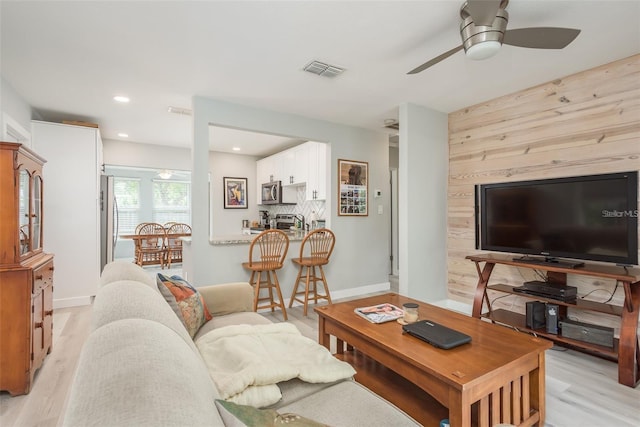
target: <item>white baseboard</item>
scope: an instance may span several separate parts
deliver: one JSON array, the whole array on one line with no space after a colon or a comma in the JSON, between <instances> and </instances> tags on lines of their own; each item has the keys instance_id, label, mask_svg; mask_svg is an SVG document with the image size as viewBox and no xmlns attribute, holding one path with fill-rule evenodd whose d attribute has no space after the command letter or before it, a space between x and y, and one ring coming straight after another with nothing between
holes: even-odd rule
<instances>
[{"instance_id":1,"label":"white baseboard","mask_svg":"<svg viewBox=\"0 0 640 427\"><path fill-rule=\"evenodd\" d=\"M92 304L93 296L83 296L79 297L56 299L53 300L53 310L58 309L79 306L88 305Z\"/></svg>"},{"instance_id":2,"label":"white baseboard","mask_svg":"<svg viewBox=\"0 0 640 427\"><path fill-rule=\"evenodd\" d=\"M359 287L333 291L329 289L331 296L332 300L335 301L340 299L361 296L371 293L389 291L390 289L390 282L386 282L382 283L362 286ZM287 308L291 298L285 298L284 303ZM293 306L300 306L303 304L295 300ZM271 309L262 309L257 312L265 312Z\"/></svg>"},{"instance_id":3,"label":"white baseboard","mask_svg":"<svg viewBox=\"0 0 640 427\"><path fill-rule=\"evenodd\" d=\"M470 316L472 313L472 305L463 303L448 299L438 301L430 303L439 307L444 308L464 314Z\"/></svg>"},{"instance_id":4,"label":"white baseboard","mask_svg":"<svg viewBox=\"0 0 640 427\"><path fill-rule=\"evenodd\" d=\"M336 300L346 298L350 298L356 296L360 296L368 294L377 292L390 291L390 282L384 282L382 283L362 286L354 288L345 289L343 290L331 291L332 300Z\"/></svg>"}]
</instances>

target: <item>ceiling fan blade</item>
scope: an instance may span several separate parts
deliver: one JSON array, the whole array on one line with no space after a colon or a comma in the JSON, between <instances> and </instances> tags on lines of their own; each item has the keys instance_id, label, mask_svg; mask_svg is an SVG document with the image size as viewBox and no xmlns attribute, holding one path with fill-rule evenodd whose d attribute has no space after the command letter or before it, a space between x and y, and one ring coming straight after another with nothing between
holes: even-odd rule
<instances>
[{"instance_id":1,"label":"ceiling fan blade","mask_svg":"<svg viewBox=\"0 0 640 427\"><path fill-rule=\"evenodd\" d=\"M504 34L503 44L521 47L544 49L561 49L565 47L573 41L577 37L581 30L568 28L550 27L531 27L527 28L508 30Z\"/></svg>"},{"instance_id":2,"label":"ceiling fan blade","mask_svg":"<svg viewBox=\"0 0 640 427\"><path fill-rule=\"evenodd\" d=\"M467 6L469 13L473 20L473 23L477 26L491 26L495 18L502 0L467 0Z\"/></svg>"},{"instance_id":3,"label":"ceiling fan blade","mask_svg":"<svg viewBox=\"0 0 640 427\"><path fill-rule=\"evenodd\" d=\"M457 52L463 49L462 45L452 49L438 56L410 71L406 74L416 74L426 69L447 58Z\"/></svg>"}]
</instances>

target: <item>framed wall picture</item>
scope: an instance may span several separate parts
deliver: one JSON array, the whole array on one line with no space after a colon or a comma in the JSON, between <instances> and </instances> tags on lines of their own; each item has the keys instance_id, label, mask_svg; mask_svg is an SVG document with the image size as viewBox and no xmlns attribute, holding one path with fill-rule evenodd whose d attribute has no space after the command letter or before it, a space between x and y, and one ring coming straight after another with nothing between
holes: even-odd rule
<instances>
[{"instance_id":1,"label":"framed wall picture","mask_svg":"<svg viewBox=\"0 0 640 427\"><path fill-rule=\"evenodd\" d=\"M338 159L338 215L343 216L368 216L368 162Z\"/></svg>"},{"instance_id":2,"label":"framed wall picture","mask_svg":"<svg viewBox=\"0 0 640 427\"><path fill-rule=\"evenodd\" d=\"M224 209L244 209L248 208L247 200L247 178L223 177L224 185Z\"/></svg>"}]
</instances>

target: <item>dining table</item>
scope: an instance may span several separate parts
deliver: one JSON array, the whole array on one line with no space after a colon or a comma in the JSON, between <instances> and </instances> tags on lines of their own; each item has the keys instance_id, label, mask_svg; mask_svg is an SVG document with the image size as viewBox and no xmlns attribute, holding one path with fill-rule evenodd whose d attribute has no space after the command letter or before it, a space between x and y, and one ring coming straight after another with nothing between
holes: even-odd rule
<instances>
[{"instance_id":1,"label":"dining table","mask_svg":"<svg viewBox=\"0 0 640 427\"><path fill-rule=\"evenodd\" d=\"M160 237L165 238L178 239L184 237L190 237L191 233L167 233L163 234L126 234L118 235L119 238L133 240L136 248L135 261L138 265L161 265L163 268L166 261L166 253L164 257L149 257L145 260L139 259L138 254L138 250L142 245L142 241ZM166 242L162 244L166 246ZM181 255L179 259L181 262Z\"/></svg>"}]
</instances>

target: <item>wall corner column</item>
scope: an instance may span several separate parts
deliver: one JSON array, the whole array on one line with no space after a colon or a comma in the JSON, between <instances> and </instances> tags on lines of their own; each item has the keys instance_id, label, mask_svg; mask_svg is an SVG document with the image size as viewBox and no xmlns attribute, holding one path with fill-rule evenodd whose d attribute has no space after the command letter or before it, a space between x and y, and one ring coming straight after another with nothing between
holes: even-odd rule
<instances>
[{"instance_id":1,"label":"wall corner column","mask_svg":"<svg viewBox=\"0 0 640 427\"><path fill-rule=\"evenodd\" d=\"M191 152L192 178L191 191L192 219L192 234L189 252L191 259L185 265L185 278L191 282L194 286L205 285L207 274L206 270L211 264L198 258L204 257L208 254L209 238L209 226L210 222L209 215L210 208L209 181L209 130L208 111L206 100L194 96L192 106L193 116L193 142ZM201 203L204 199L207 203Z\"/></svg>"},{"instance_id":2,"label":"wall corner column","mask_svg":"<svg viewBox=\"0 0 640 427\"><path fill-rule=\"evenodd\" d=\"M423 301L434 302L447 298L447 196L448 170L448 118L447 114L412 104L402 104L399 108L399 120L400 124L399 143L399 284L400 293Z\"/></svg>"}]
</instances>

